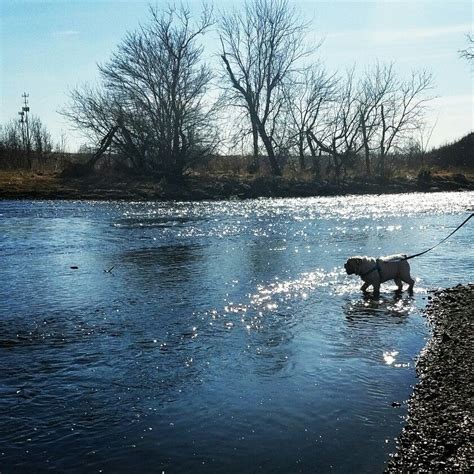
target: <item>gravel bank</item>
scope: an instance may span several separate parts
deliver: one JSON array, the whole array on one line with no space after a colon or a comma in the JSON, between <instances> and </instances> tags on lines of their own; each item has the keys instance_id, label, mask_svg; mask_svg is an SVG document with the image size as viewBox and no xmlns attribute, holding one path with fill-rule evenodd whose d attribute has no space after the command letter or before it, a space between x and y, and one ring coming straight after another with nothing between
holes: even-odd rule
<instances>
[{"instance_id":1,"label":"gravel bank","mask_svg":"<svg viewBox=\"0 0 474 474\"><path fill-rule=\"evenodd\" d=\"M474 472L474 432L473 428L474 410L474 379L473 375L474 361L474 283L436 292L427 307L427 317L432 327L433 335L421 355L417 363L417 372L419 379L409 403L408 417L404 428L398 440L398 451L393 456L387 467L387 472Z\"/></svg>"}]
</instances>

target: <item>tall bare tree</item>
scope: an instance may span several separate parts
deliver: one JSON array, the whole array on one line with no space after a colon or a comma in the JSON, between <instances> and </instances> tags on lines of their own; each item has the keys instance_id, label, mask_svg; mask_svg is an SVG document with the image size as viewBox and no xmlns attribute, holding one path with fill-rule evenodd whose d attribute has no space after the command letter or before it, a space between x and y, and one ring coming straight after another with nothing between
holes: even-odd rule
<instances>
[{"instance_id":1,"label":"tall bare tree","mask_svg":"<svg viewBox=\"0 0 474 474\"><path fill-rule=\"evenodd\" d=\"M102 82L98 88L84 87L73 91L71 95L72 103L64 113L80 128L90 132L98 143L114 127L119 125L111 143L128 157L136 167L143 171L156 171L171 176L181 176L187 163L210 148L212 137L209 133L210 112L205 100L211 77L211 70L201 62L203 48L197 44L198 37L206 31L211 23L211 11L205 8L197 24L192 21L190 10L183 6L178 8L170 7L164 12L150 6L151 19L148 24L127 35L109 61L99 67Z\"/></svg>"},{"instance_id":2,"label":"tall bare tree","mask_svg":"<svg viewBox=\"0 0 474 474\"><path fill-rule=\"evenodd\" d=\"M378 147L373 142L381 122L381 105L386 101L389 96L395 93L396 85L396 79L393 64L384 65L377 63L373 68L367 69L359 84L360 90L359 99L360 123L365 161L366 174L371 175L371 152Z\"/></svg>"},{"instance_id":3,"label":"tall bare tree","mask_svg":"<svg viewBox=\"0 0 474 474\"><path fill-rule=\"evenodd\" d=\"M419 129L423 122L425 112L427 104L432 97L427 96L427 92L433 87L433 82L432 75L425 71L419 72L413 71L409 80L395 80L393 91L382 102L379 107L380 113L380 125L377 134L377 138L379 142L379 164L381 177L386 175L386 157L390 151L400 145L402 141Z\"/></svg>"},{"instance_id":4,"label":"tall bare tree","mask_svg":"<svg viewBox=\"0 0 474 474\"><path fill-rule=\"evenodd\" d=\"M307 131L314 131L318 123L322 121L321 116L327 110L329 105L334 99L337 82L335 75L329 75L326 71L320 64L317 63L312 66L304 70L300 73L294 76L293 83L285 89L286 106L289 117L291 133L291 144L296 147L300 170L303 171L307 168L305 158L309 147L314 162L316 160L315 149L311 147L311 140L308 141Z\"/></svg>"},{"instance_id":5,"label":"tall bare tree","mask_svg":"<svg viewBox=\"0 0 474 474\"><path fill-rule=\"evenodd\" d=\"M298 17L294 9L289 6L288 0L251 0L240 10L222 16L218 24L221 44L221 57L229 86L229 95L231 103L245 108L248 114L253 136L254 154L258 147L257 136L261 140L266 151L273 175L281 175L281 170L277 158L275 143L275 125L283 105L283 87L285 82L297 66L298 61L308 53L304 45L304 38L306 26Z\"/></svg>"},{"instance_id":6,"label":"tall bare tree","mask_svg":"<svg viewBox=\"0 0 474 474\"><path fill-rule=\"evenodd\" d=\"M331 108L327 113L324 124L314 131L308 129L307 133L310 143L315 143L319 149L332 157L334 173L337 181L340 182L343 173L345 173L348 167L354 160L363 147L363 143L361 139L360 104L360 95L355 78L355 68L347 71L345 79L340 81L336 97L332 104Z\"/></svg>"}]
</instances>

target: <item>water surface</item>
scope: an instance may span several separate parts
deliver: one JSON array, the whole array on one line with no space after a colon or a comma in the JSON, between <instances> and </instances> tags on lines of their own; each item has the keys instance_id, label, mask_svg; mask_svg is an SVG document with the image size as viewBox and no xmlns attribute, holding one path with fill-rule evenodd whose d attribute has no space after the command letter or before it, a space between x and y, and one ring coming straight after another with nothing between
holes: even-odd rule
<instances>
[{"instance_id":1,"label":"water surface","mask_svg":"<svg viewBox=\"0 0 474 474\"><path fill-rule=\"evenodd\" d=\"M472 223L430 253L410 261L416 282L414 295L395 296L393 283L384 285L379 299L362 297L358 279L344 274L343 264L348 256L419 252L441 240L472 212L474 192L188 203L63 202L0 201L0 472L46 470L208 472L381 472L401 428L406 408L391 405L408 399L415 381L414 362L429 333L421 314L429 290L473 280Z\"/></svg>"}]
</instances>

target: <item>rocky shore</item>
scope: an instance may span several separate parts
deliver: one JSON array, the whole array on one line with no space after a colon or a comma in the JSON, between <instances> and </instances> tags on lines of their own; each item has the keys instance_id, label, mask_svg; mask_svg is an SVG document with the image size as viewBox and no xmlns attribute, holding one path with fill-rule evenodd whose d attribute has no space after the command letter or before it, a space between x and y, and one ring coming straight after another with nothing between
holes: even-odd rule
<instances>
[{"instance_id":1,"label":"rocky shore","mask_svg":"<svg viewBox=\"0 0 474 474\"><path fill-rule=\"evenodd\" d=\"M426 311L427 317L432 327L432 337L419 358L417 366L419 381L409 402L409 409L406 424L398 440L398 449L390 461L386 472L392 473L405 472L474 472L474 412L473 408L474 380L473 374L474 364L474 283L436 292L431 299Z\"/></svg>"},{"instance_id":2,"label":"rocky shore","mask_svg":"<svg viewBox=\"0 0 474 474\"><path fill-rule=\"evenodd\" d=\"M354 194L386 194L393 193L474 190L474 181L461 174L455 174L448 176L431 176L427 179L405 178L395 178L383 181L373 178L352 178L339 185L325 181L308 181L274 177L263 177L247 178L216 176L192 176L184 178L181 182L172 182L164 178L159 180L145 177L121 176L104 176L99 174L81 178L66 178L59 175L35 173L0 173L0 199L76 199L109 200L121 199L126 200L171 200L188 201L255 198L262 197L295 197L328 196Z\"/></svg>"}]
</instances>

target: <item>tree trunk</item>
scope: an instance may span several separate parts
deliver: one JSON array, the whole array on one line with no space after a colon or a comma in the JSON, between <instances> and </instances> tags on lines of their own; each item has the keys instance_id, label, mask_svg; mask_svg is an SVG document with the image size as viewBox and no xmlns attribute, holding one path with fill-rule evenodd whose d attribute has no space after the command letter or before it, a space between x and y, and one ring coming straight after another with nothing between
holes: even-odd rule
<instances>
[{"instance_id":1,"label":"tree trunk","mask_svg":"<svg viewBox=\"0 0 474 474\"><path fill-rule=\"evenodd\" d=\"M340 156L334 153L333 158L334 164L334 168L335 180L338 185L341 183L341 174L342 164L342 160Z\"/></svg>"},{"instance_id":2,"label":"tree trunk","mask_svg":"<svg viewBox=\"0 0 474 474\"><path fill-rule=\"evenodd\" d=\"M248 90L244 89L236 78L233 72L225 53L220 56L224 62L231 81L234 88L241 93L245 100L247 105L247 109L249 113L252 126L257 128L258 133L266 149L272 173L275 176L281 176L281 170L276 159L272 143L270 138L266 132L264 123L259 118L255 104Z\"/></svg>"},{"instance_id":3,"label":"tree trunk","mask_svg":"<svg viewBox=\"0 0 474 474\"><path fill-rule=\"evenodd\" d=\"M386 124L383 105L381 105L381 109L382 129L382 134L380 142L380 174L383 179L385 176L385 157L386 153L385 148L385 142Z\"/></svg>"},{"instance_id":4,"label":"tree trunk","mask_svg":"<svg viewBox=\"0 0 474 474\"><path fill-rule=\"evenodd\" d=\"M121 131L122 135L125 140L126 145L128 149L128 152L132 161L137 169L142 172L145 170L145 162L143 154L140 151L135 144L128 129L124 126L122 121L118 121Z\"/></svg>"},{"instance_id":5,"label":"tree trunk","mask_svg":"<svg viewBox=\"0 0 474 474\"><path fill-rule=\"evenodd\" d=\"M298 143L299 159L300 171L303 172L305 171L306 167L304 152L304 147L303 138L300 138Z\"/></svg>"},{"instance_id":6,"label":"tree trunk","mask_svg":"<svg viewBox=\"0 0 474 474\"><path fill-rule=\"evenodd\" d=\"M371 175L370 162L370 153L367 134L366 127L365 119L362 113L361 116L361 125L363 137L363 140L365 156L366 173L369 177Z\"/></svg>"},{"instance_id":7,"label":"tree trunk","mask_svg":"<svg viewBox=\"0 0 474 474\"><path fill-rule=\"evenodd\" d=\"M312 169L313 175L320 176L320 159L322 152L321 148L320 150L319 148L319 155L320 156L316 157L316 151L310 136L307 132L307 141L313 161L312 165Z\"/></svg>"},{"instance_id":8,"label":"tree trunk","mask_svg":"<svg viewBox=\"0 0 474 474\"><path fill-rule=\"evenodd\" d=\"M272 173L275 176L281 176L281 170L276 158L273 146L270 139L266 134L265 129L264 131L263 126L260 130L260 135L266 149Z\"/></svg>"},{"instance_id":9,"label":"tree trunk","mask_svg":"<svg viewBox=\"0 0 474 474\"><path fill-rule=\"evenodd\" d=\"M335 179L337 184L339 185L340 184L340 180L342 163L342 157L338 154L336 146L336 141L333 137L332 144L332 153L334 164Z\"/></svg>"},{"instance_id":10,"label":"tree trunk","mask_svg":"<svg viewBox=\"0 0 474 474\"><path fill-rule=\"evenodd\" d=\"M109 147L110 146L114 136L119 127L120 126L116 125L107 133L101 141L100 145L98 149L95 154L91 157L87 163L87 167L91 169L94 167L97 162Z\"/></svg>"},{"instance_id":11,"label":"tree trunk","mask_svg":"<svg viewBox=\"0 0 474 474\"><path fill-rule=\"evenodd\" d=\"M256 125L253 120L252 123L252 128L253 150L253 155L252 170L255 172L259 170L260 165L259 161L258 134L258 130Z\"/></svg>"},{"instance_id":12,"label":"tree trunk","mask_svg":"<svg viewBox=\"0 0 474 474\"><path fill-rule=\"evenodd\" d=\"M255 122L258 127L258 131L267 152L268 157L271 170L274 176L281 176L281 170L276 158L274 150L273 145L270 138L267 134L264 126L258 118L255 112L253 113Z\"/></svg>"}]
</instances>

